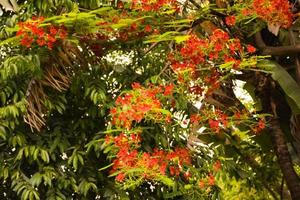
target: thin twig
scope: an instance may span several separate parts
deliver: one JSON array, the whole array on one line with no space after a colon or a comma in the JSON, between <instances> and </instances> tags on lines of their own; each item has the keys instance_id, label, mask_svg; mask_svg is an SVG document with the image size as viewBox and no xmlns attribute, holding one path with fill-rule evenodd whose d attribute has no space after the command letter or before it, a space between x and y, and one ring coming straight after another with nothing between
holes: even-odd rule
<instances>
[{"instance_id":1,"label":"thin twig","mask_svg":"<svg viewBox=\"0 0 300 200\"><path fill-rule=\"evenodd\" d=\"M281 187L280 191L281 189L280 194L280 200L283 200L283 196L284 184L284 177L282 177Z\"/></svg>"}]
</instances>

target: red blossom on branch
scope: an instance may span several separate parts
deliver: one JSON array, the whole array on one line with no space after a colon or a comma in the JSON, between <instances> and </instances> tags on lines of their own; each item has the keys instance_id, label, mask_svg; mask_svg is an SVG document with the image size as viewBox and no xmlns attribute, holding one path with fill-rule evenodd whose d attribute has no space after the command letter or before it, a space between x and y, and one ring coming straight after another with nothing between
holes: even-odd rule
<instances>
[{"instance_id":1,"label":"red blossom on branch","mask_svg":"<svg viewBox=\"0 0 300 200\"><path fill-rule=\"evenodd\" d=\"M211 174L209 174L208 179L208 184L211 186L215 185L215 177Z\"/></svg>"},{"instance_id":2,"label":"red blossom on branch","mask_svg":"<svg viewBox=\"0 0 300 200\"><path fill-rule=\"evenodd\" d=\"M240 40L236 38L230 39L229 34L220 29L215 29L211 35L207 38L199 38L198 36L191 34L187 40L183 42L175 53L170 54L168 58L171 64L171 67L176 74L180 84L185 85L192 94L201 95L210 95L212 92L220 87L221 71L217 66L226 63L226 69L239 69L243 59L242 55L244 55L246 50L252 53L256 50L251 46L243 47ZM228 19L232 24L236 17L233 16ZM202 69L206 67L206 71Z\"/></svg>"},{"instance_id":3,"label":"red blossom on branch","mask_svg":"<svg viewBox=\"0 0 300 200\"><path fill-rule=\"evenodd\" d=\"M124 134L120 134L114 138L108 137L106 140L109 145L112 141L113 144L118 150L116 154L116 158L113 160L113 164L112 168L110 172L112 173L120 171L127 171L131 169L144 169L148 172L139 175L135 173L135 176L141 176L146 179L151 179L157 177L155 176L167 175L167 172L171 176L178 176L181 174L188 179L191 175L191 173L183 170L185 166L191 166L191 158L190 154L187 149L183 148L177 147L172 151L168 151L156 149L152 152L138 153L137 149L136 149L139 144L140 140L139 135L132 135L128 136ZM120 173L115 177L116 181L122 182L126 179L126 175L124 173Z\"/></svg>"},{"instance_id":4,"label":"red blossom on branch","mask_svg":"<svg viewBox=\"0 0 300 200\"><path fill-rule=\"evenodd\" d=\"M221 168L221 164L220 160L217 160L213 165L213 170L216 172L220 170Z\"/></svg>"},{"instance_id":5,"label":"red blossom on branch","mask_svg":"<svg viewBox=\"0 0 300 200\"><path fill-rule=\"evenodd\" d=\"M236 20L235 16L227 16L225 19L225 23L229 26L234 26L236 22Z\"/></svg>"},{"instance_id":6,"label":"red blossom on branch","mask_svg":"<svg viewBox=\"0 0 300 200\"><path fill-rule=\"evenodd\" d=\"M19 29L16 34L17 36L21 38L20 43L23 46L30 48L35 41L39 46L47 46L48 49L52 49L54 45L58 38L63 39L67 36L67 33L64 26L56 27L58 26L51 25L48 27L40 27L40 25L43 21L44 19L43 17L37 18L38 17L33 17L31 21L24 22L20 22L18 23Z\"/></svg>"},{"instance_id":7,"label":"red blossom on branch","mask_svg":"<svg viewBox=\"0 0 300 200\"><path fill-rule=\"evenodd\" d=\"M251 6L252 10L248 10L248 12L255 14L260 18L268 23L276 25L278 24L285 28L286 28L290 27L292 23L293 17L291 10L291 5L289 1L287 0L253 0L253 2ZM244 13L246 12L245 10Z\"/></svg>"},{"instance_id":8,"label":"red blossom on branch","mask_svg":"<svg viewBox=\"0 0 300 200\"><path fill-rule=\"evenodd\" d=\"M170 113L169 115L161 113L162 106L160 101L158 97L162 92L164 96L168 96L172 94L174 86L170 84L171 85L161 86L162 87L151 86L147 88L142 87L139 83L133 83L132 86L133 90L117 98L115 104L116 104L114 108L111 108L110 113L112 116L112 124L118 127L129 129L131 128L133 122L140 122L145 118L152 119L158 121L169 121L170 117Z\"/></svg>"},{"instance_id":9,"label":"red blossom on branch","mask_svg":"<svg viewBox=\"0 0 300 200\"><path fill-rule=\"evenodd\" d=\"M247 45L247 51L250 53L255 53L256 52L256 48L251 45Z\"/></svg>"}]
</instances>

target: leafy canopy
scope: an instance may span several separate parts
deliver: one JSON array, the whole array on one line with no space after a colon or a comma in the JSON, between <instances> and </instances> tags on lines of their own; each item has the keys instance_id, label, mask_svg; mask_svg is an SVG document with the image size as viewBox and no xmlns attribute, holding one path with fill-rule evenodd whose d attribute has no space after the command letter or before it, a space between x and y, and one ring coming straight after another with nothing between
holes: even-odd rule
<instances>
[{"instance_id":1,"label":"leafy canopy","mask_svg":"<svg viewBox=\"0 0 300 200\"><path fill-rule=\"evenodd\" d=\"M4 11L1 18L0 113L0 164L1 196L6 199L138 199L237 199L277 199L282 177L266 128L274 113L267 109L260 97L255 94L261 87L261 82L248 77L271 77L281 86L276 89L286 93L287 103L295 114L299 109L299 87L290 74L270 57L259 44L254 42L254 34L267 29L275 35L284 34L296 19L291 12L291 4L286 0L207 1L145 0L121 1L73 1L69 0L55 1L19 1L0 1ZM242 91L251 95L253 100L246 103L236 94ZM247 82L243 88L236 89L240 80Z\"/></svg>"}]
</instances>

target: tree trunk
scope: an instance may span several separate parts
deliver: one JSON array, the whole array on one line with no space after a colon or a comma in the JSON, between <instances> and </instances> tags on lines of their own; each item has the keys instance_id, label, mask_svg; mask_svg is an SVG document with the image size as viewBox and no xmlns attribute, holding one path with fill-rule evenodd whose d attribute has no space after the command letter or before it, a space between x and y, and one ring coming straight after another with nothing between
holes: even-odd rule
<instances>
[{"instance_id":1,"label":"tree trunk","mask_svg":"<svg viewBox=\"0 0 300 200\"><path fill-rule=\"evenodd\" d=\"M300 183L299 178L294 169L293 166L292 162L284 136L284 134L280 126L279 121L278 119L272 119L271 124L271 135L276 155L277 155L278 161L285 180L286 180L287 185L290 192L293 200L300 200Z\"/></svg>"}]
</instances>

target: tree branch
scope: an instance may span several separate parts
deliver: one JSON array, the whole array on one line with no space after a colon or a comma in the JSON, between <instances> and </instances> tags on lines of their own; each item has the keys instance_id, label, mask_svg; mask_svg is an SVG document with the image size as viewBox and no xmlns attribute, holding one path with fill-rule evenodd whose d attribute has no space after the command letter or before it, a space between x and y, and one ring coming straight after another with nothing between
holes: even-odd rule
<instances>
[{"instance_id":1,"label":"tree branch","mask_svg":"<svg viewBox=\"0 0 300 200\"><path fill-rule=\"evenodd\" d=\"M279 164L287 185L290 191L293 200L297 200L300 199L300 185L299 178L295 171L293 167L293 165L288 149L284 136L284 132L282 130L280 126L279 119L275 118L271 120L271 124L270 131L274 146L275 152L277 156Z\"/></svg>"},{"instance_id":2,"label":"tree branch","mask_svg":"<svg viewBox=\"0 0 300 200\"><path fill-rule=\"evenodd\" d=\"M257 32L255 35L255 39L257 47L261 50L261 55L265 55L280 56L291 55L300 53L300 45L279 46L278 47L268 46L264 42L260 32Z\"/></svg>"}]
</instances>

